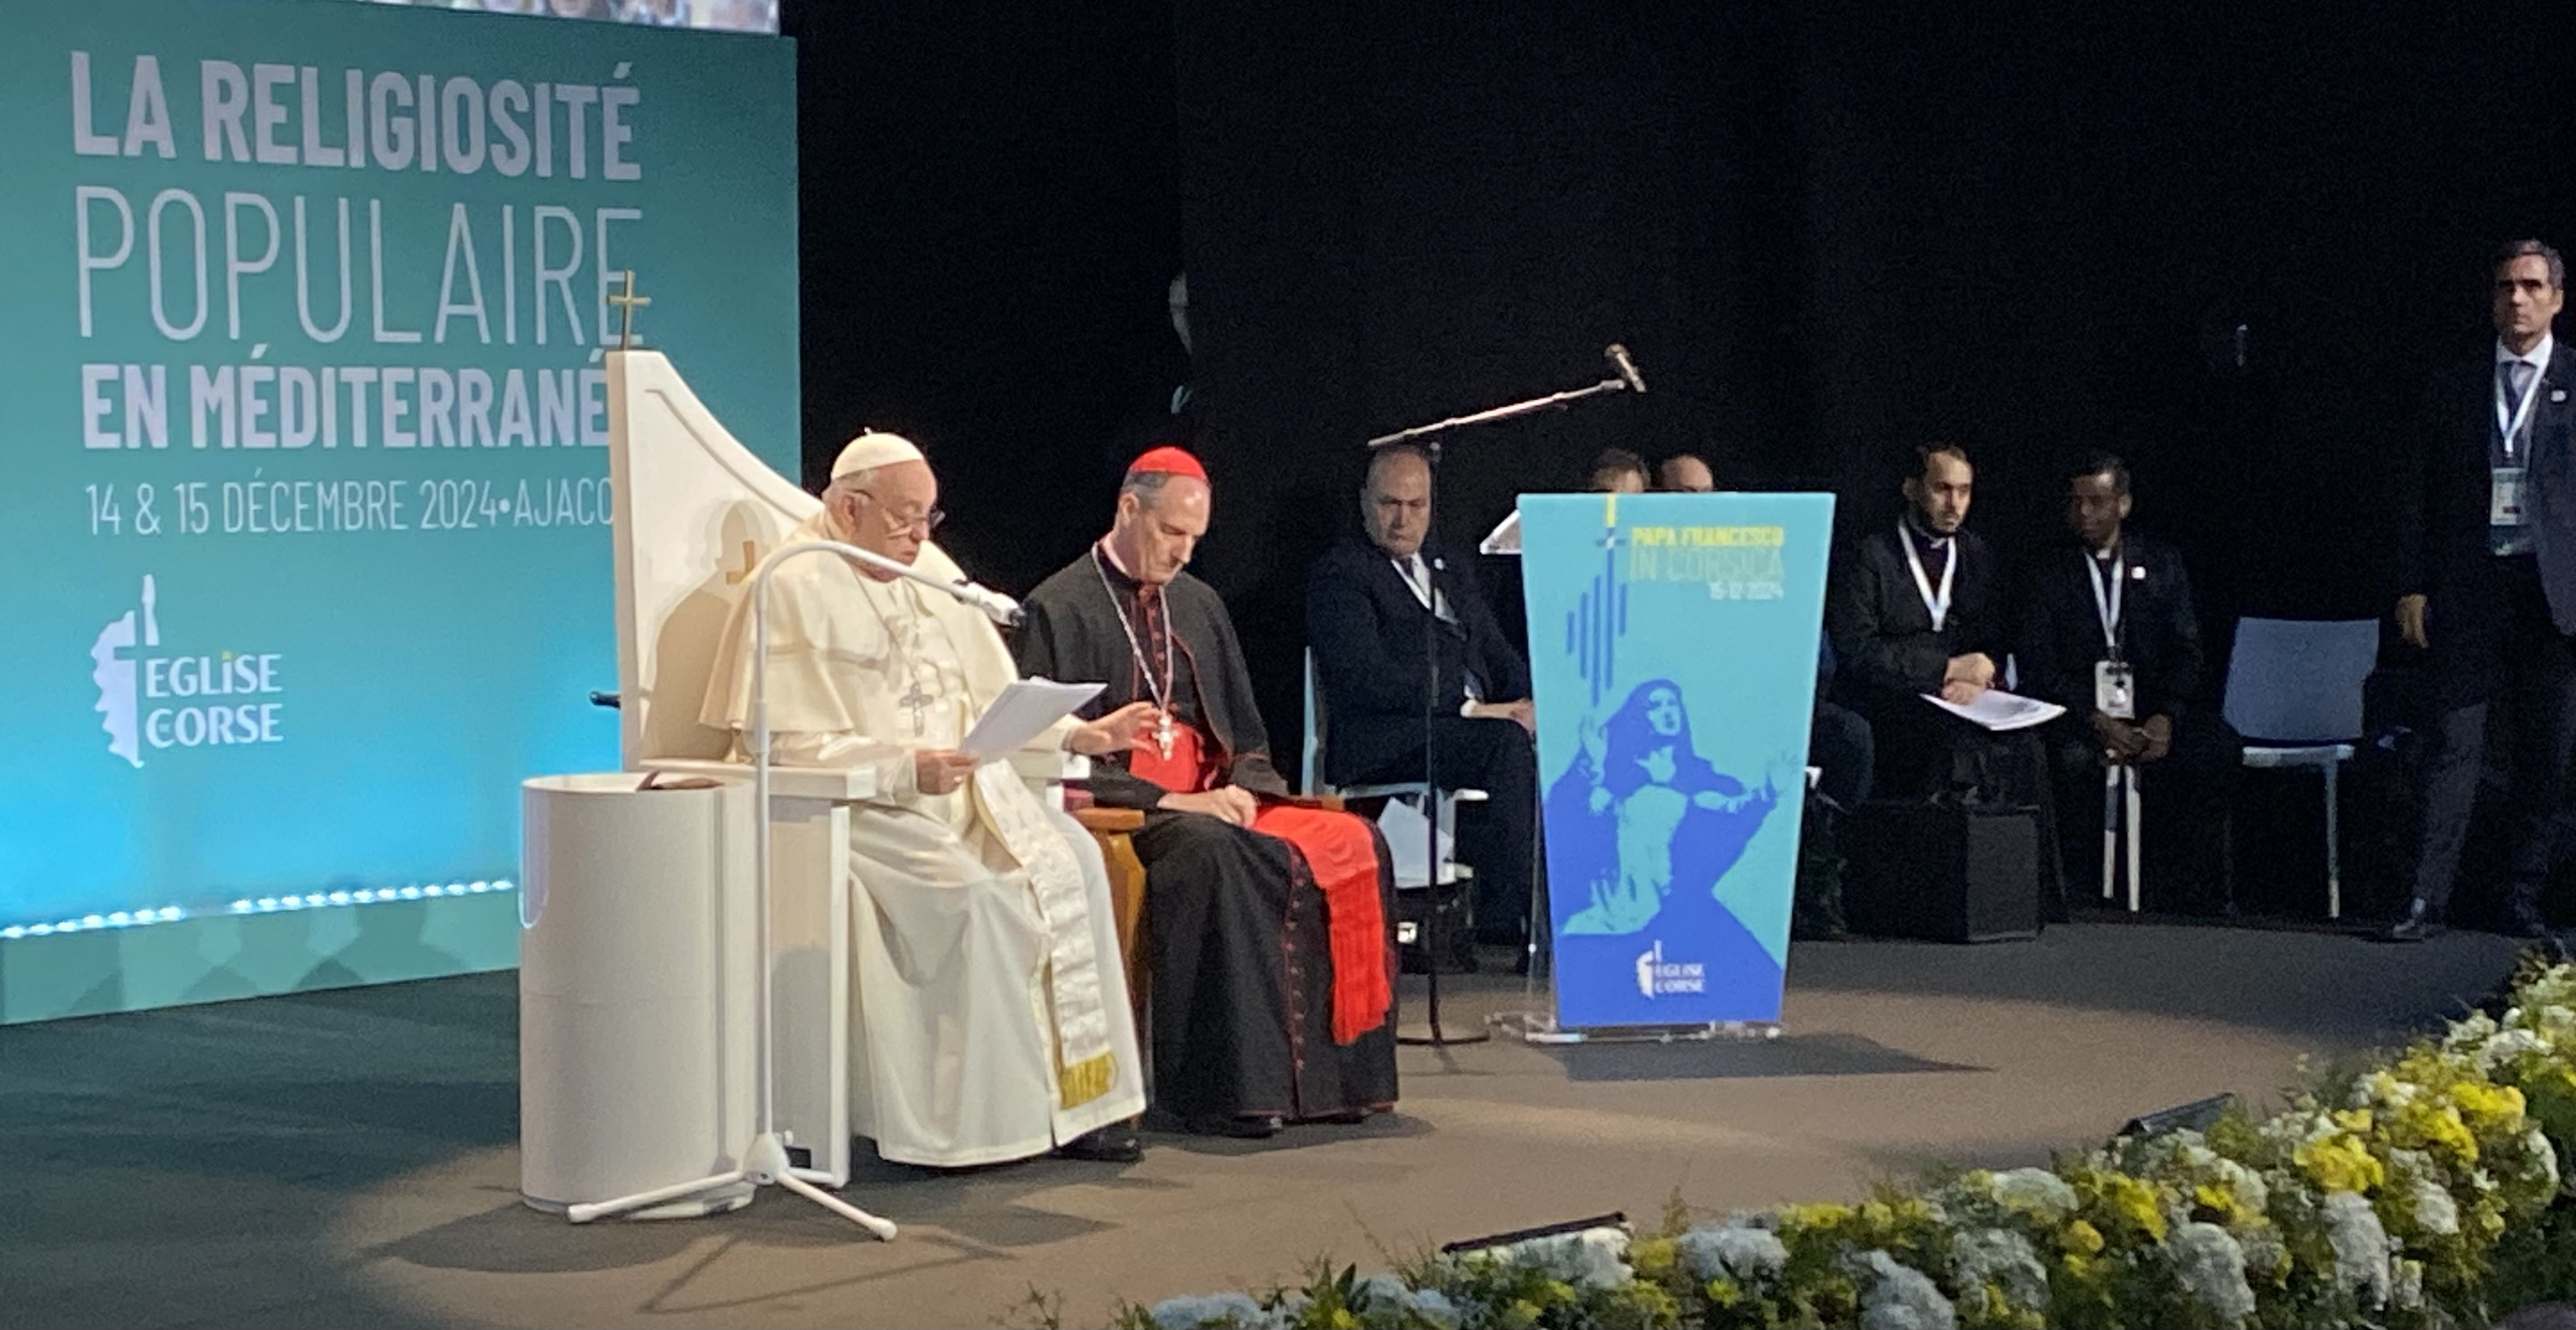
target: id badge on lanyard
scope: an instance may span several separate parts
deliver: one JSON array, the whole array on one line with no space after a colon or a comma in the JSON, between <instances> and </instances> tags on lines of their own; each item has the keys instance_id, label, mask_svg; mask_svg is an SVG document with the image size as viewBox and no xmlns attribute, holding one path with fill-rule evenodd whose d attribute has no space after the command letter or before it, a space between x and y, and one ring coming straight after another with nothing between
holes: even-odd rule
<instances>
[{"instance_id":1,"label":"id badge on lanyard","mask_svg":"<svg viewBox=\"0 0 2576 1330\"><path fill-rule=\"evenodd\" d=\"M2494 411L2503 461L2491 468L2490 526L2519 527L2527 524L2523 501L2526 460L2520 454L2519 443L2526 438L2541 390L2540 375L2536 372L2518 407L2508 410L2507 396L2501 376L2494 389Z\"/></svg>"},{"instance_id":2,"label":"id badge on lanyard","mask_svg":"<svg viewBox=\"0 0 2576 1330\"><path fill-rule=\"evenodd\" d=\"M2108 566L2109 588L2106 594L2096 561L2089 553L2083 555L2087 566L2087 580L2096 601L2098 618L2104 635L2107 657L2095 662L2095 710L2105 716L2123 721L2136 719L2136 693L2133 667L2122 658L2119 638L2123 593L2128 570L2124 558L2117 558Z\"/></svg>"},{"instance_id":3,"label":"id badge on lanyard","mask_svg":"<svg viewBox=\"0 0 2576 1330\"><path fill-rule=\"evenodd\" d=\"M2524 505L2524 486L2525 468L2518 466L2497 466L2491 468L2491 493L2489 525L2493 527L2520 527L2526 525Z\"/></svg>"}]
</instances>

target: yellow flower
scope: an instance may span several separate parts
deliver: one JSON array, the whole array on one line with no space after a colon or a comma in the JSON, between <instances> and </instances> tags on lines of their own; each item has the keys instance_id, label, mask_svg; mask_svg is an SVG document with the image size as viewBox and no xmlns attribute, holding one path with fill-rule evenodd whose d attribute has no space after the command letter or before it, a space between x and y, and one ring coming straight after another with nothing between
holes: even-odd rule
<instances>
[{"instance_id":1,"label":"yellow flower","mask_svg":"<svg viewBox=\"0 0 2576 1330\"><path fill-rule=\"evenodd\" d=\"M2107 1174L2102 1181L2102 1199L2113 1214L2158 1242L2165 1237L2166 1223L2155 1191L2149 1184L2123 1174Z\"/></svg>"},{"instance_id":2,"label":"yellow flower","mask_svg":"<svg viewBox=\"0 0 2576 1330\"><path fill-rule=\"evenodd\" d=\"M2075 1219L2068 1227L2063 1237L2063 1245L2070 1254L2070 1266L2077 1255L2088 1257L2099 1254L2105 1246L2103 1235L2085 1219Z\"/></svg>"},{"instance_id":3,"label":"yellow flower","mask_svg":"<svg viewBox=\"0 0 2576 1330\"><path fill-rule=\"evenodd\" d=\"M2459 1108L2449 1105L2435 1106L2429 1103L2420 1103L2410 1106L2400 1114L2394 1129L2402 1136L2420 1140L2427 1146L2447 1150L2464 1163L2475 1163L2479 1153L2476 1139L2462 1119Z\"/></svg>"},{"instance_id":4,"label":"yellow flower","mask_svg":"<svg viewBox=\"0 0 2576 1330\"><path fill-rule=\"evenodd\" d=\"M1850 1207L1833 1203L1812 1203L1784 1206L1777 1212L1783 1230L1823 1229L1837 1226L1849 1220L1853 1213Z\"/></svg>"},{"instance_id":5,"label":"yellow flower","mask_svg":"<svg viewBox=\"0 0 2576 1330\"><path fill-rule=\"evenodd\" d=\"M2340 1135L2300 1146L2294 1154L2295 1164L2324 1190L2364 1193L2377 1189L2385 1182L2385 1168L2360 1142L2348 1135Z\"/></svg>"},{"instance_id":6,"label":"yellow flower","mask_svg":"<svg viewBox=\"0 0 2576 1330\"><path fill-rule=\"evenodd\" d=\"M1733 1281L1725 1278L1710 1280L1704 1291L1712 1305L1721 1308L1731 1308L1743 1301L1744 1293Z\"/></svg>"},{"instance_id":7,"label":"yellow flower","mask_svg":"<svg viewBox=\"0 0 2576 1330\"><path fill-rule=\"evenodd\" d=\"M2498 1087L2463 1081L2451 1089L2450 1096L2462 1117L2479 1131L2500 1132L2518 1129L2526 1108L2523 1093L2511 1086Z\"/></svg>"},{"instance_id":8,"label":"yellow flower","mask_svg":"<svg viewBox=\"0 0 2576 1330\"><path fill-rule=\"evenodd\" d=\"M2373 1127L2373 1114L2365 1109L2336 1110L2331 1116L2334 1122L2344 1132L2355 1134L2368 1134Z\"/></svg>"}]
</instances>

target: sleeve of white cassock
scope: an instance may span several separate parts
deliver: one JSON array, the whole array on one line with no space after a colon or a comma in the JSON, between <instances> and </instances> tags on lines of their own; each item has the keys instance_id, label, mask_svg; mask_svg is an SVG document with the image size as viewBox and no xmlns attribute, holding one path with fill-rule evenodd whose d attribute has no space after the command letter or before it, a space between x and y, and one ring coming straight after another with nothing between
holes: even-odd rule
<instances>
[{"instance_id":1,"label":"sleeve of white cassock","mask_svg":"<svg viewBox=\"0 0 2576 1330\"><path fill-rule=\"evenodd\" d=\"M870 803L907 804L920 798L913 752L850 733L774 732L771 736L771 760L774 765L834 769L873 768L877 793Z\"/></svg>"}]
</instances>

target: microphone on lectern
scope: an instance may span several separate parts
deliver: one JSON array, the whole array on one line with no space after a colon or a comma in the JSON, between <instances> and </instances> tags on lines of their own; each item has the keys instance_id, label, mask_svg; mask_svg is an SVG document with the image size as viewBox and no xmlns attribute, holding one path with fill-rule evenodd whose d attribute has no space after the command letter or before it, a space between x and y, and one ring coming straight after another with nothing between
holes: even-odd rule
<instances>
[{"instance_id":1,"label":"microphone on lectern","mask_svg":"<svg viewBox=\"0 0 2576 1330\"><path fill-rule=\"evenodd\" d=\"M1646 386L1639 371L1628 350L1622 344L1614 343L1608 346L1605 353L1628 390L1642 394L1646 391Z\"/></svg>"}]
</instances>

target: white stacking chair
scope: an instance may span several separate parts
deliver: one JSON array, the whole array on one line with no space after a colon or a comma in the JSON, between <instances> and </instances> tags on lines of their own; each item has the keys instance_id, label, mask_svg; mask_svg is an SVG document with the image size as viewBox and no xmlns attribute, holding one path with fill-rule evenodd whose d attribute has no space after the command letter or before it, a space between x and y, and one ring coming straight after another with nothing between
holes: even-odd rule
<instances>
[{"instance_id":1,"label":"white stacking chair","mask_svg":"<svg viewBox=\"0 0 2576 1330\"><path fill-rule=\"evenodd\" d=\"M2136 766L2124 763L2105 763L2104 775L2103 846L2101 892L2104 899L2116 899L2121 867L2125 866L2127 911L2135 913L2141 909L2141 862L2142 820ZM2331 790L2332 775L2327 776Z\"/></svg>"},{"instance_id":2,"label":"white stacking chair","mask_svg":"<svg viewBox=\"0 0 2576 1330\"><path fill-rule=\"evenodd\" d=\"M2340 765L2351 760L2363 731L2364 685L2377 660L2380 628L2377 620L2320 621L2244 618L2238 624L2223 705L2223 716L2244 740L2244 766L2255 769L2316 769L2323 775L2328 918L2341 918L2338 802Z\"/></svg>"},{"instance_id":3,"label":"white stacking chair","mask_svg":"<svg viewBox=\"0 0 2576 1330\"><path fill-rule=\"evenodd\" d=\"M1336 796L1346 801L1360 799L1391 799L1412 805L1436 824L1438 855L1427 871L1415 871L1408 858L1420 844L1418 837L1403 837L1412 844L1400 844L1395 834L1388 837L1397 865L1397 888L1405 890L1421 889L1433 881L1446 886L1471 877L1473 869L1456 861L1453 851L1456 807L1460 802L1481 802L1489 796L1477 789L1436 790L1426 781L1375 783L1336 787L1323 778L1328 719L1311 648L1304 655L1304 729L1302 745L1301 789L1309 796Z\"/></svg>"}]
</instances>

